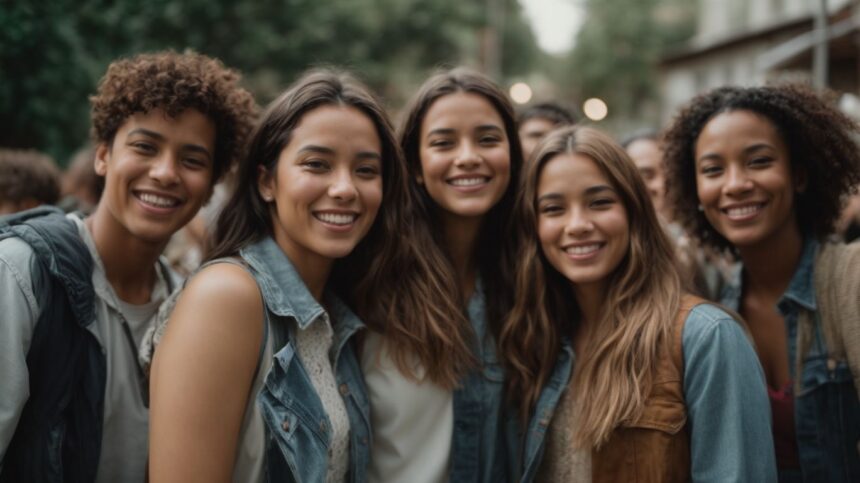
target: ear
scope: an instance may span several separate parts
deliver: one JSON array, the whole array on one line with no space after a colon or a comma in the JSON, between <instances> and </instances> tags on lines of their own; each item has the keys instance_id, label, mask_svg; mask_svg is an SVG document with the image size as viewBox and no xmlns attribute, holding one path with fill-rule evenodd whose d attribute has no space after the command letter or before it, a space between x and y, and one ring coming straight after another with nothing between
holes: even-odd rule
<instances>
[{"instance_id":1,"label":"ear","mask_svg":"<svg viewBox=\"0 0 860 483\"><path fill-rule=\"evenodd\" d=\"M264 166L260 165L258 168L258 191L265 202L270 202L274 199L275 185L274 178L269 171Z\"/></svg>"},{"instance_id":2,"label":"ear","mask_svg":"<svg viewBox=\"0 0 860 483\"><path fill-rule=\"evenodd\" d=\"M794 191L800 194L805 192L808 186L808 174L806 169L802 167L799 167L794 170L793 178L794 186Z\"/></svg>"},{"instance_id":3,"label":"ear","mask_svg":"<svg viewBox=\"0 0 860 483\"><path fill-rule=\"evenodd\" d=\"M108 144L103 142L98 144L95 152L94 165L94 169L96 174L100 176L105 176L107 172L107 165L111 154Z\"/></svg>"}]
</instances>

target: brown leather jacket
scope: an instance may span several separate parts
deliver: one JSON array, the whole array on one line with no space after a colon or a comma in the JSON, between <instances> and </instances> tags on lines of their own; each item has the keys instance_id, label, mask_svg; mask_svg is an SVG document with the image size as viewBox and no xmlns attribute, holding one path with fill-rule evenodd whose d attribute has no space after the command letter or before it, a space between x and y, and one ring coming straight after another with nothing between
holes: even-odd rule
<instances>
[{"instance_id":1,"label":"brown leather jacket","mask_svg":"<svg viewBox=\"0 0 860 483\"><path fill-rule=\"evenodd\" d=\"M689 311L704 300L687 294L682 300L681 307L675 321L671 343L664 345L651 389L642 415L638 420L615 429L607 442L598 450L592 452L592 482L635 482L639 483L658 482L685 482L691 480L690 441L687 429L687 414L683 391L683 361L682 340L683 328Z\"/></svg>"}]
</instances>

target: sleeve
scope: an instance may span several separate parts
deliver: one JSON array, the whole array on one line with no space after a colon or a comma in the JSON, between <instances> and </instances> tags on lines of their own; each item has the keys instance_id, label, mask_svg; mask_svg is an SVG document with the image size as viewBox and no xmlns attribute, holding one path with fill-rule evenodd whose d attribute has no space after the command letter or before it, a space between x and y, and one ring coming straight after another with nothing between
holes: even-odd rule
<instances>
[{"instance_id":1,"label":"sleeve","mask_svg":"<svg viewBox=\"0 0 860 483\"><path fill-rule=\"evenodd\" d=\"M33 292L29 269L33 256L32 250L22 241L15 239L7 239L0 243L0 379L2 386L0 393L0 470L9 444L15 432L19 418L29 395L29 380L26 359L39 312L35 296Z\"/></svg>"},{"instance_id":2,"label":"sleeve","mask_svg":"<svg viewBox=\"0 0 860 483\"><path fill-rule=\"evenodd\" d=\"M776 467L771 427L771 416L764 375L756 354L740 325L724 311L713 305L699 305L692 310L685 323L682 342L685 368L684 379L684 392L690 423L692 478L694 482L777 482Z\"/></svg>"}]
</instances>

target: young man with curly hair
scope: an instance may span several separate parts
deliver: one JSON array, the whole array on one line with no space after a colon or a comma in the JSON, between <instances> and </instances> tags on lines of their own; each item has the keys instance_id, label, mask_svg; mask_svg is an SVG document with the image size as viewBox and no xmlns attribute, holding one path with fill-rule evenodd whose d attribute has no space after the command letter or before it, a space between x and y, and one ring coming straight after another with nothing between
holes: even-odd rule
<instances>
[{"instance_id":1,"label":"young man with curly hair","mask_svg":"<svg viewBox=\"0 0 860 483\"><path fill-rule=\"evenodd\" d=\"M251 95L239 86L239 75L216 60L195 53L161 52L112 62L91 101L93 134L96 142L95 171L106 180L103 194L92 215L84 219L49 209L32 210L0 222L0 357L0 481L92 481L105 482L144 481L148 441L148 411L146 382L137 358L137 345L175 283L174 276L158 257L173 234L190 220L210 196L214 185L234 160L250 127L255 108Z\"/></svg>"}]
</instances>

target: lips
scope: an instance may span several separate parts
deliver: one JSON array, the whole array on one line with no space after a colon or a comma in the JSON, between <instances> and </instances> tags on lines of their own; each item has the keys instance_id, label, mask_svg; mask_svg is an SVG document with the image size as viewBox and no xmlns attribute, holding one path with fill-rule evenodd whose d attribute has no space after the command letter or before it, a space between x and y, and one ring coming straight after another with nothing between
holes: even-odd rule
<instances>
[{"instance_id":1,"label":"lips","mask_svg":"<svg viewBox=\"0 0 860 483\"><path fill-rule=\"evenodd\" d=\"M177 197L162 193L157 193L149 191L133 191L133 195L143 204L152 208L161 210L174 208L180 205L183 202Z\"/></svg>"},{"instance_id":2,"label":"lips","mask_svg":"<svg viewBox=\"0 0 860 483\"><path fill-rule=\"evenodd\" d=\"M358 217L358 214L353 212L325 212L319 211L313 213L313 216L320 221L327 224L344 227L353 224Z\"/></svg>"},{"instance_id":3,"label":"lips","mask_svg":"<svg viewBox=\"0 0 860 483\"><path fill-rule=\"evenodd\" d=\"M563 247L563 251L567 254L568 257L578 260L588 259L596 255L605 244L602 242L591 242L589 243L579 243Z\"/></svg>"},{"instance_id":4,"label":"lips","mask_svg":"<svg viewBox=\"0 0 860 483\"><path fill-rule=\"evenodd\" d=\"M745 221L753 218L761 212L766 203L748 203L744 204L739 204L721 208L720 211L726 215L731 221Z\"/></svg>"}]
</instances>

